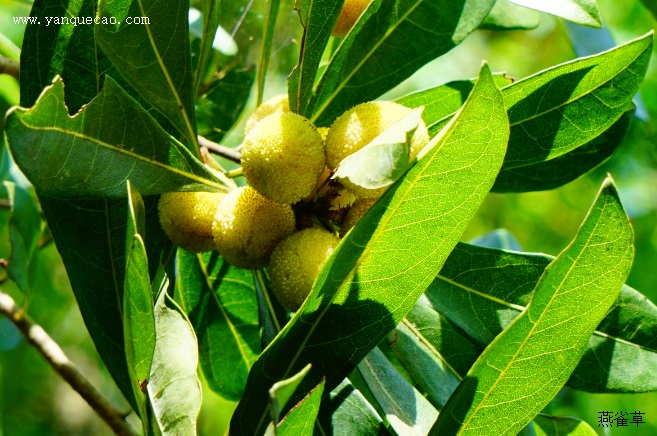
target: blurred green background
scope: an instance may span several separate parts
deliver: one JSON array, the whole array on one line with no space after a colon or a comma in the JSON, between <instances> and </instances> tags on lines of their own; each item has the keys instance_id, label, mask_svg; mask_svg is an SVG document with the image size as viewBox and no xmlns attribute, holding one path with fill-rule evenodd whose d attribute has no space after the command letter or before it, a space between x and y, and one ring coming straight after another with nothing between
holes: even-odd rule
<instances>
[{"instance_id":1,"label":"blurred green background","mask_svg":"<svg viewBox=\"0 0 657 436\"><path fill-rule=\"evenodd\" d=\"M644 120L635 119L621 147L609 161L591 173L557 190L517 195L490 194L463 237L465 241L496 228L510 229L525 250L557 255L576 233L607 172L614 177L635 230L636 244L635 262L627 283L657 302L657 65L654 57L640 92L645 111ZM28 346L10 322L0 317L0 431L8 435L109 434L109 430L75 392L55 374L36 351ZM478 31L447 55L431 63L386 96L391 98L452 80L477 76L482 60L487 60L494 71L503 71L513 78L521 78L551 66L577 57L569 27L559 20L544 14L536 30L503 32ZM120 409L129 410L96 353L80 315L61 261L53 244L48 244L40 252L37 282L33 294L26 300L8 279L0 287L24 305L29 302L28 313L49 332L83 373ZM657 435L657 393L636 395L594 395L564 389L546 411L551 414L576 416L587 421L602 434ZM222 26L240 47L235 55L218 55L217 60L227 68L235 66L249 67L257 63L265 4L263 0L222 2ZM577 42L595 44L611 36L617 45L644 34L657 26L655 19L638 0L598 0L606 28L577 36ZM292 0L283 0L281 8L264 99L285 92L285 78L296 63L301 33L298 17L291 9ZM235 405L221 399L206 388L199 426L199 434L223 434ZM0 32L20 48L24 27L13 23L12 17L28 15L31 5L27 0L0 0ZM597 427L598 413L604 410L614 412L643 411L646 424L636 427L602 429ZM0 74L0 112L18 103L18 85L14 79ZM256 103L253 91L249 103L236 128L228 132L223 142L228 145L241 144L243 124ZM0 258L8 255L8 234L0 234Z\"/></svg>"}]
</instances>

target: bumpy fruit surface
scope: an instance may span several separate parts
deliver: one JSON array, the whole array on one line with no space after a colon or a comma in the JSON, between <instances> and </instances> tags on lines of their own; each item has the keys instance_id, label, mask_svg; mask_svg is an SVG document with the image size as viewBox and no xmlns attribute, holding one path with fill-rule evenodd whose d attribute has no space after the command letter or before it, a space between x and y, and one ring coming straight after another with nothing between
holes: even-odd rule
<instances>
[{"instance_id":1,"label":"bumpy fruit surface","mask_svg":"<svg viewBox=\"0 0 657 436\"><path fill-rule=\"evenodd\" d=\"M377 199L359 199L353 204L347 213L343 222L340 228L340 236L344 237L349 230L354 227L357 223L374 204L376 203Z\"/></svg>"},{"instance_id":2,"label":"bumpy fruit surface","mask_svg":"<svg viewBox=\"0 0 657 436\"><path fill-rule=\"evenodd\" d=\"M290 205L283 205L272 201L261 195L251 187L243 187L227 193L217 208L212 230L216 246L219 252L226 261L235 266L248 269L262 268L268 264L271 252L278 242L295 230L294 214Z\"/></svg>"},{"instance_id":3,"label":"bumpy fruit surface","mask_svg":"<svg viewBox=\"0 0 657 436\"><path fill-rule=\"evenodd\" d=\"M394 102L380 101L361 103L347 111L338 117L333 124L326 139L326 149L327 165L334 170L343 159L359 150L368 144L378 136L386 129L409 114L413 110ZM428 129L422 120L411 139L411 148L410 159L414 158L429 141ZM360 198L379 198L386 188L370 190L353 184L348 180L340 180L344 186Z\"/></svg>"},{"instance_id":4,"label":"bumpy fruit surface","mask_svg":"<svg viewBox=\"0 0 657 436\"><path fill-rule=\"evenodd\" d=\"M277 113L289 112L289 102L287 94L283 94L274 97L260 105L254 112L247 121L245 127L245 137L249 133L258 122L270 115Z\"/></svg>"},{"instance_id":5,"label":"bumpy fruit surface","mask_svg":"<svg viewBox=\"0 0 657 436\"><path fill-rule=\"evenodd\" d=\"M259 122L245 138L242 149L242 167L247 183L263 195L279 203L294 203L311 194L325 168L324 142L316 128L306 118L291 112L273 114Z\"/></svg>"},{"instance_id":6,"label":"bumpy fruit surface","mask_svg":"<svg viewBox=\"0 0 657 436\"><path fill-rule=\"evenodd\" d=\"M315 279L325 262L338 245L339 239L327 231L315 228L310 228L295 233L289 236L277 245L271 256L270 280L273 292L282 304L288 309L292 311L298 310L310 292Z\"/></svg>"},{"instance_id":7,"label":"bumpy fruit surface","mask_svg":"<svg viewBox=\"0 0 657 436\"><path fill-rule=\"evenodd\" d=\"M215 248L212 230L213 222L217 206L226 194L222 193L196 192L173 192L162 194L158 205L160 223L166 234L175 244L184 249L195 253L208 251Z\"/></svg>"},{"instance_id":8,"label":"bumpy fruit surface","mask_svg":"<svg viewBox=\"0 0 657 436\"><path fill-rule=\"evenodd\" d=\"M363 12L371 2L373 0L345 0L331 35L338 37L344 37L350 30Z\"/></svg>"}]
</instances>

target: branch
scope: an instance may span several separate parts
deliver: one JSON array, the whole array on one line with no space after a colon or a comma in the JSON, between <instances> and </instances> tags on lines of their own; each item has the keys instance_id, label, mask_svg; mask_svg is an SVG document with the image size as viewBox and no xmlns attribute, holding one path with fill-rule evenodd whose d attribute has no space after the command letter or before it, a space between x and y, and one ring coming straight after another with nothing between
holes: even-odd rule
<instances>
[{"instance_id":1,"label":"branch","mask_svg":"<svg viewBox=\"0 0 657 436\"><path fill-rule=\"evenodd\" d=\"M7 74L19 80L19 63L15 61L0 55L0 74Z\"/></svg>"},{"instance_id":2,"label":"branch","mask_svg":"<svg viewBox=\"0 0 657 436\"><path fill-rule=\"evenodd\" d=\"M241 162L241 154L233 148L226 147L209 140L209 139L199 136L198 138L200 146L207 148L211 152L234 162L239 163Z\"/></svg>"},{"instance_id":3,"label":"branch","mask_svg":"<svg viewBox=\"0 0 657 436\"><path fill-rule=\"evenodd\" d=\"M75 390L83 397L92 408L112 429L116 433L120 435L135 435L139 434L126 422L124 414L118 411L88 381L66 356L57 343L37 324L24 314L11 297L0 290L0 313L8 317L17 327L27 340L31 344L41 353L46 360L70 385Z\"/></svg>"}]
</instances>

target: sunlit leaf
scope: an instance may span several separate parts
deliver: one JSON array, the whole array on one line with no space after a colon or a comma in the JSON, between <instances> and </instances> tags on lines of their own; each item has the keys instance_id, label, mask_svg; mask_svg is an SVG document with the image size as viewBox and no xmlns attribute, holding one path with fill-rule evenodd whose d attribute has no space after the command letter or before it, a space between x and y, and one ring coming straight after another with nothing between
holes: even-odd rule
<instances>
[{"instance_id":1,"label":"sunlit leaf","mask_svg":"<svg viewBox=\"0 0 657 436\"><path fill-rule=\"evenodd\" d=\"M598 28L602 27L602 22L598 8L595 0L553 0L549 1L533 0L508 0L511 2L521 6L549 13L573 22L579 24Z\"/></svg>"},{"instance_id":2,"label":"sunlit leaf","mask_svg":"<svg viewBox=\"0 0 657 436\"><path fill-rule=\"evenodd\" d=\"M483 352L444 407L431 433L438 434L458 434L497 435L502 433L520 431L558 392L568 379L585 351L589 337L615 301L631 267L633 256L633 232L612 181L607 179L575 239L545 270L528 306Z\"/></svg>"},{"instance_id":3,"label":"sunlit leaf","mask_svg":"<svg viewBox=\"0 0 657 436\"><path fill-rule=\"evenodd\" d=\"M420 161L388 191L345 238L323 267L307 300L294 317L257 360L250 373L245 393L231 421L231 430L251 434L262 433L267 423L267 399L263 390L312 362L312 367L296 395L302 396L326 378L326 389L333 389L367 353L377 345L404 317L437 273L489 189L502 161L508 136L507 119L501 96L486 65L477 83L463 109Z\"/></svg>"}]
</instances>

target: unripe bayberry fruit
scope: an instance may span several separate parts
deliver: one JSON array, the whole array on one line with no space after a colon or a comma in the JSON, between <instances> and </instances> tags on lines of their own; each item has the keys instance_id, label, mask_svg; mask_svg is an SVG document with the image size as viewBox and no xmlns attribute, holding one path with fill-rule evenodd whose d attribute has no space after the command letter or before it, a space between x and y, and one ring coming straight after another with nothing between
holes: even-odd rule
<instances>
[{"instance_id":1,"label":"unripe bayberry fruit","mask_svg":"<svg viewBox=\"0 0 657 436\"><path fill-rule=\"evenodd\" d=\"M294 214L290 205L279 204L261 195L251 187L243 187L227 193L217 208L212 230L217 249L226 261L235 266L248 269L262 268L268 264L271 252L278 242L295 230Z\"/></svg>"},{"instance_id":2,"label":"unripe bayberry fruit","mask_svg":"<svg viewBox=\"0 0 657 436\"><path fill-rule=\"evenodd\" d=\"M247 135L259 121L274 113L281 113L289 111L289 102L287 94L281 94L270 99L259 106L258 107L246 122L244 135Z\"/></svg>"},{"instance_id":3,"label":"unripe bayberry fruit","mask_svg":"<svg viewBox=\"0 0 657 436\"><path fill-rule=\"evenodd\" d=\"M272 114L259 122L246 137L242 149L242 167L247 183L263 195L279 203L295 203L311 194L325 168L324 142L316 128L306 118L291 112Z\"/></svg>"},{"instance_id":4,"label":"unripe bayberry fruit","mask_svg":"<svg viewBox=\"0 0 657 436\"><path fill-rule=\"evenodd\" d=\"M197 253L211 250L215 248L212 232L212 226L218 203L223 199L225 193L193 192L173 192L161 194L158 206L160 223L168 237L178 246L188 251Z\"/></svg>"},{"instance_id":5,"label":"unripe bayberry fruit","mask_svg":"<svg viewBox=\"0 0 657 436\"><path fill-rule=\"evenodd\" d=\"M360 16L370 3L373 0L345 0L333 30L332 32L332 36L341 37L345 36L351 29Z\"/></svg>"},{"instance_id":6,"label":"unripe bayberry fruit","mask_svg":"<svg viewBox=\"0 0 657 436\"><path fill-rule=\"evenodd\" d=\"M288 310L295 311L299 309L310 292L317 276L323 265L336 248L339 242L338 238L327 231L315 228L310 228L292 234L278 244L271 255L270 281L273 293Z\"/></svg>"},{"instance_id":7,"label":"unripe bayberry fruit","mask_svg":"<svg viewBox=\"0 0 657 436\"><path fill-rule=\"evenodd\" d=\"M331 127L326 140L326 155L328 167L334 170L343 159L359 150L367 145L389 127L409 115L412 110L394 102L382 101L374 101L360 104L350 109L338 117ZM410 159L414 158L429 141L429 136L425 123L421 121L411 139ZM367 189L356 185L347 179L342 179L341 183L359 198L379 198L386 188L374 189Z\"/></svg>"}]
</instances>

